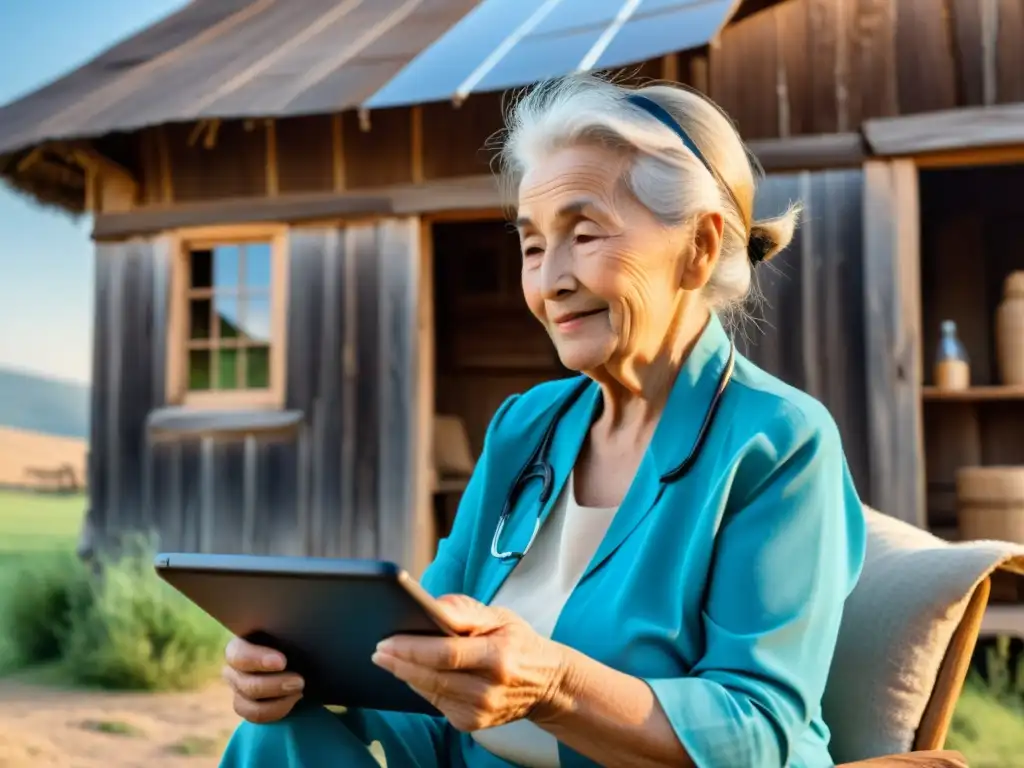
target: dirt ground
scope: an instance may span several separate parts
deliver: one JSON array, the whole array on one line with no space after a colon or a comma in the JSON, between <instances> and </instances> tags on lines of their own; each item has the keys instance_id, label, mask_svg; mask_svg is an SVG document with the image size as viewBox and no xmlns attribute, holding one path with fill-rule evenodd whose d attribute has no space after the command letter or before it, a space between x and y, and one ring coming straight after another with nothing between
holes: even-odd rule
<instances>
[{"instance_id":1,"label":"dirt ground","mask_svg":"<svg viewBox=\"0 0 1024 768\"><path fill-rule=\"evenodd\" d=\"M180 694L122 694L64 690L15 681L0 680L0 768L143 768L211 768L217 764L220 753L237 720L230 707L230 697L222 683L200 692Z\"/></svg>"}]
</instances>

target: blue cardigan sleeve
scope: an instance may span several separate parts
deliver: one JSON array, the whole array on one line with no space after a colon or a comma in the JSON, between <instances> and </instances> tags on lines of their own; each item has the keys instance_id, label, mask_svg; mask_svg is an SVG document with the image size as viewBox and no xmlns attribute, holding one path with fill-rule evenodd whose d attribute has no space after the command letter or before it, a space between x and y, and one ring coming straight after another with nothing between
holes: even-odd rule
<instances>
[{"instance_id":1,"label":"blue cardigan sleeve","mask_svg":"<svg viewBox=\"0 0 1024 768\"><path fill-rule=\"evenodd\" d=\"M425 589L434 596L464 592L464 582L468 554L478 520L489 462L494 433L499 430L504 419L520 396L514 395L506 399L495 413L486 432L483 447L467 486L460 500L451 532L446 538L440 541L435 558L424 573L421 582Z\"/></svg>"},{"instance_id":2,"label":"blue cardigan sleeve","mask_svg":"<svg viewBox=\"0 0 1024 768\"><path fill-rule=\"evenodd\" d=\"M865 527L862 509L846 466L838 431L826 412L820 419L794 413L781 440L762 434L754 463L762 469L744 474L741 466L734 481L735 506L727 509L716 538L712 570L703 615L706 650L686 678L647 680L683 745L697 768L786 766L798 740L818 712L838 634L843 605L861 570L865 543Z\"/></svg>"}]
</instances>

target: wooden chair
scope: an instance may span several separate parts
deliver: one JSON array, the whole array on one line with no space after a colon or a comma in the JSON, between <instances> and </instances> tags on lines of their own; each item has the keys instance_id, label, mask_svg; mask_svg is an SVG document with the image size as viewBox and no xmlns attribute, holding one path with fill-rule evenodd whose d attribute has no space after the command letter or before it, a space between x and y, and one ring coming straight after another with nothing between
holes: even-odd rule
<instances>
[{"instance_id":1,"label":"wooden chair","mask_svg":"<svg viewBox=\"0 0 1024 768\"><path fill-rule=\"evenodd\" d=\"M961 754L942 750L967 675L991 591L991 573L1000 568L1024 573L1024 548L1004 542L968 542L953 545L913 526L864 507L868 533L867 555L861 578L847 602L823 704L823 715L833 734L832 753L842 768L962 768L967 764Z\"/></svg>"},{"instance_id":2,"label":"wooden chair","mask_svg":"<svg viewBox=\"0 0 1024 768\"><path fill-rule=\"evenodd\" d=\"M975 589L948 647L914 740L914 751L906 754L880 757L844 764L837 768L967 768L966 760L961 753L943 749L957 703L967 676L973 651L978 638L991 589L991 579L985 578Z\"/></svg>"}]
</instances>

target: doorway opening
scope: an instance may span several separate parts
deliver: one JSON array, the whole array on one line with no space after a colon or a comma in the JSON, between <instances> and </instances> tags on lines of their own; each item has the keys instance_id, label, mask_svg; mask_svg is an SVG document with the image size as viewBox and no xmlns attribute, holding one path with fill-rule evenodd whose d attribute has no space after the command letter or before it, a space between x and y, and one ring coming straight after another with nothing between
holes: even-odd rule
<instances>
[{"instance_id":1,"label":"doorway opening","mask_svg":"<svg viewBox=\"0 0 1024 768\"><path fill-rule=\"evenodd\" d=\"M486 429L495 411L511 394L520 393L542 382L572 374L561 365L548 335L527 309L520 287L521 255L517 236L505 220L498 218L434 223L432 229L435 348L435 510L439 535L446 536L470 471L481 452Z\"/></svg>"}]
</instances>

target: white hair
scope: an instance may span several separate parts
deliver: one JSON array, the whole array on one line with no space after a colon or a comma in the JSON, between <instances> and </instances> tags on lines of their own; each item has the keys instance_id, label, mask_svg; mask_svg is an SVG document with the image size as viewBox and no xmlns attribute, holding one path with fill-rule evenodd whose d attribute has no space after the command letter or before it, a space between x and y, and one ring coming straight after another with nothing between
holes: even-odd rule
<instances>
[{"instance_id":1,"label":"white hair","mask_svg":"<svg viewBox=\"0 0 1024 768\"><path fill-rule=\"evenodd\" d=\"M672 226L688 223L703 213L718 212L723 216L724 232L719 261L704 291L710 307L723 314L740 309L753 290L751 253L766 261L787 246L795 232L800 206L794 204L780 217L754 222L753 209L756 179L762 175L761 167L745 147L731 121L717 105L696 92L673 85L651 85L634 90L590 74L578 74L541 83L513 102L506 117L505 139L499 157L503 181L514 194L524 174L553 151L579 143L592 142L631 154L632 162L625 181L637 199L660 220ZM666 110L696 145L713 172L688 148L671 128L626 98L632 94L642 95Z\"/></svg>"}]
</instances>

